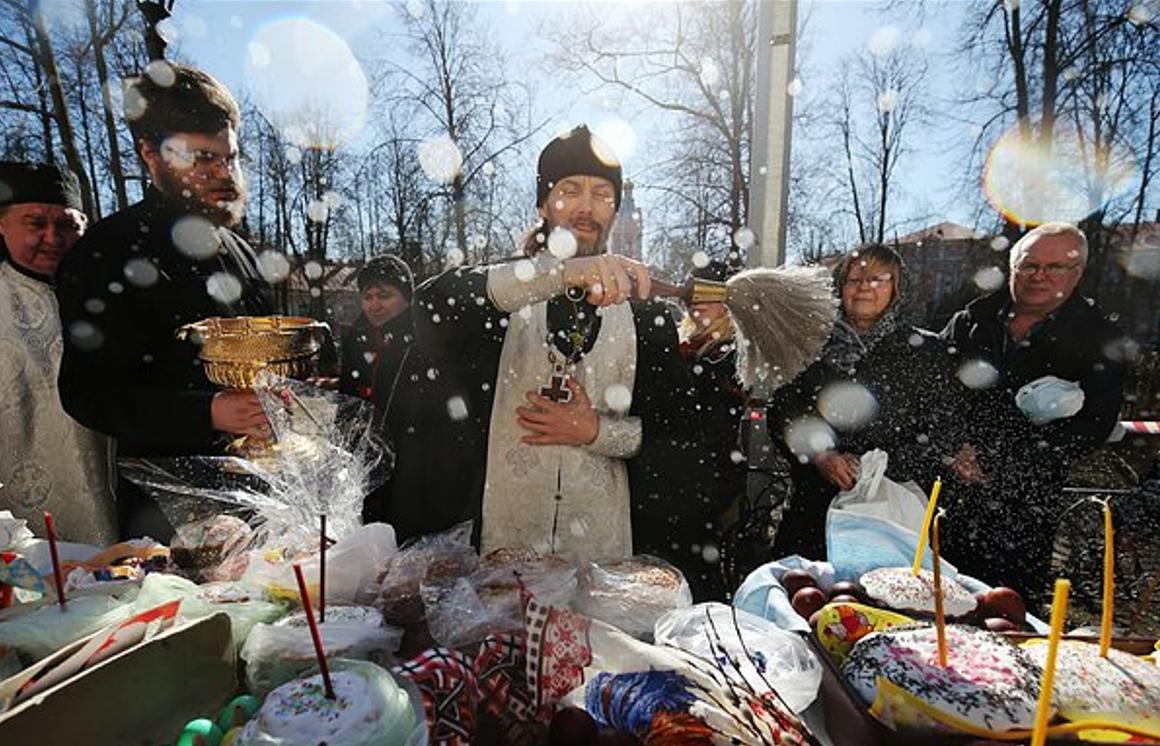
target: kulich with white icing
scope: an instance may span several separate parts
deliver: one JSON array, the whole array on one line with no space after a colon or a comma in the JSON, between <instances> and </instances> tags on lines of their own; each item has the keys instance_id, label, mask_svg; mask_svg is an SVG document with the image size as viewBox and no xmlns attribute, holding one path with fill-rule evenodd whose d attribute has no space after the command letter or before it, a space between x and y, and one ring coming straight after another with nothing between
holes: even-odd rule
<instances>
[{"instance_id":1,"label":"kulich with white icing","mask_svg":"<svg viewBox=\"0 0 1160 746\"><path fill-rule=\"evenodd\" d=\"M995 731L1033 727L1042 669L1025 651L991 632L963 625L947 625L948 666L942 669L938 661L937 631L934 627L892 629L871 634L857 642L842 667L842 673L869 706L877 697L877 677L883 677L934 708L953 717Z\"/></svg>"},{"instance_id":2,"label":"kulich with white icing","mask_svg":"<svg viewBox=\"0 0 1160 746\"><path fill-rule=\"evenodd\" d=\"M1108 658L1100 658L1098 645L1089 642L1062 639L1058 648L1053 691L1054 701L1064 719L1075 720L1092 718L1112 720L1126 724L1160 729L1160 666L1124 652L1110 648ZM1030 657L1042 666L1046 659L1047 645L1039 640L1023 646Z\"/></svg>"},{"instance_id":3,"label":"kulich with white icing","mask_svg":"<svg viewBox=\"0 0 1160 746\"><path fill-rule=\"evenodd\" d=\"M923 613L934 614L935 609L933 572L922 568L916 577L908 567L877 568L862 575L859 581L868 597L893 609ZM977 602L973 595L953 579L943 575L942 582L944 613L950 617L963 617L975 610Z\"/></svg>"},{"instance_id":4,"label":"kulich with white icing","mask_svg":"<svg viewBox=\"0 0 1160 746\"><path fill-rule=\"evenodd\" d=\"M417 725L417 716L407 694L383 668L363 662L336 661L331 676L335 699L326 699L324 684L320 674L294 680L279 687L270 693L255 717L247 724L238 740L239 746L319 746L402 746Z\"/></svg>"}]
</instances>

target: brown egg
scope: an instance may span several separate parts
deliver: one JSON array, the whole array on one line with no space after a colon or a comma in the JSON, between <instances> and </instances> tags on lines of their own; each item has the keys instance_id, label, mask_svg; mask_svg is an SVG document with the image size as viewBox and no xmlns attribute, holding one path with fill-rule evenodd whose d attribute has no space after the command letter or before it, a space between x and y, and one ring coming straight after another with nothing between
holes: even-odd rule
<instances>
[{"instance_id":1,"label":"brown egg","mask_svg":"<svg viewBox=\"0 0 1160 746\"><path fill-rule=\"evenodd\" d=\"M832 601L837 599L838 596L848 596L854 598L856 602L863 598L864 594L861 587L858 583L850 581L840 581L833 584L830 589L829 594Z\"/></svg>"},{"instance_id":2,"label":"brown egg","mask_svg":"<svg viewBox=\"0 0 1160 746\"><path fill-rule=\"evenodd\" d=\"M821 609L820 609L809 616L808 623L811 629L816 631L817 627L818 620L821 615Z\"/></svg>"},{"instance_id":3,"label":"brown egg","mask_svg":"<svg viewBox=\"0 0 1160 746\"><path fill-rule=\"evenodd\" d=\"M825 594L817 588L813 587L807 587L801 589L794 594L791 604L796 613L804 619L808 619L812 614L822 608L826 602Z\"/></svg>"},{"instance_id":4,"label":"brown egg","mask_svg":"<svg viewBox=\"0 0 1160 746\"><path fill-rule=\"evenodd\" d=\"M1018 626L1025 624L1026 620L1026 605L1018 592L1008 587L997 587L986 593L979 613L982 618L999 617L1006 619Z\"/></svg>"},{"instance_id":5,"label":"brown egg","mask_svg":"<svg viewBox=\"0 0 1160 746\"><path fill-rule=\"evenodd\" d=\"M834 596L830 600L831 603L860 603L860 599L854 595L848 594L839 594Z\"/></svg>"},{"instance_id":6,"label":"brown egg","mask_svg":"<svg viewBox=\"0 0 1160 746\"><path fill-rule=\"evenodd\" d=\"M565 707L556 712L552 719L549 729L547 742L549 746L589 746L595 737L597 732L596 724L593 718L583 709L576 707Z\"/></svg>"},{"instance_id":7,"label":"brown egg","mask_svg":"<svg viewBox=\"0 0 1160 746\"><path fill-rule=\"evenodd\" d=\"M807 571L794 569L790 570L783 574L781 582L789 597L793 598L799 590L806 587L817 588L817 582L811 574Z\"/></svg>"}]
</instances>

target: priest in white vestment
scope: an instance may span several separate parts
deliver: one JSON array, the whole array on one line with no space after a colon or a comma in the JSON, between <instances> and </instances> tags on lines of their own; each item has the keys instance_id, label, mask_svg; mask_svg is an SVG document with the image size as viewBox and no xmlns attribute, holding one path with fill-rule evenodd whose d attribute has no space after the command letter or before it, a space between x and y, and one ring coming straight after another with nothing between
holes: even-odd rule
<instances>
[{"instance_id":1,"label":"priest in white vestment","mask_svg":"<svg viewBox=\"0 0 1160 746\"><path fill-rule=\"evenodd\" d=\"M51 165L2 162L0 170L0 381L0 507L30 522L30 528L39 536L45 536L43 512L51 512L60 539L103 546L117 540L117 523L110 477L110 440L86 428L67 415L61 404L57 383L62 351L62 330L51 278L63 256L76 242L86 225L76 176Z\"/></svg>"},{"instance_id":2,"label":"priest in white vestment","mask_svg":"<svg viewBox=\"0 0 1160 746\"><path fill-rule=\"evenodd\" d=\"M486 452L475 455L480 476L475 494L460 496L431 491L442 500L464 500L463 516L477 520L481 552L515 546L582 559L620 558L643 552L659 555L680 567L701 597L717 596L717 571L703 550L719 541L716 512L696 485L707 464L695 448L699 425L688 376L680 362L674 318L669 305L649 299L648 269L638 261L607 253L607 239L620 204L623 172L611 150L582 126L550 142L540 156L537 177L539 224L529 235L520 258L491 265L450 270L421 287L417 295L417 336L444 365L430 373L455 378L462 393L447 404L452 417L471 418L483 433ZM457 453L447 463L469 461Z\"/></svg>"}]
</instances>

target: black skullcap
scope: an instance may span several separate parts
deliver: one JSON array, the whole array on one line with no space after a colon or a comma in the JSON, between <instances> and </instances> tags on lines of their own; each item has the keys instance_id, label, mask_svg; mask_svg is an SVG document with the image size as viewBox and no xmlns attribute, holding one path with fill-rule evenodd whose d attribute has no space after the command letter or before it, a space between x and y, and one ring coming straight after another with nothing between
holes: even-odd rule
<instances>
[{"instance_id":1,"label":"black skullcap","mask_svg":"<svg viewBox=\"0 0 1160 746\"><path fill-rule=\"evenodd\" d=\"M0 166L0 207L28 203L54 204L83 211L79 181L73 172L48 164L32 163L10 161L1 161Z\"/></svg>"},{"instance_id":2,"label":"black skullcap","mask_svg":"<svg viewBox=\"0 0 1160 746\"><path fill-rule=\"evenodd\" d=\"M702 267L697 267L688 273L687 278L724 282L730 277L738 272L739 268L732 266L726 262L721 260L712 260Z\"/></svg>"},{"instance_id":3,"label":"black skullcap","mask_svg":"<svg viewBox=\"0 0 1160 746\"><path fill-rule=\"evenodd\" d=\"M603 141L591 133L586 125L581 125L552 140L540 154L537 170L537 206L543 206L551 190L561 179L577 175L587 175L605 178L612 182L615 190L614 201L617 211L621 204L623 177L621 165L612 149Z\"/></svg>"},{"instance_id":4,"label":"black skullcap","mask_svg":"<svg viewBox=\"0 0 1160 746\"><path fill-rule=\"evenodd\" d=\"M360 293L364 292L367 288L377 285L388 285L393 286L400 290L408 302L412 300L413 288L413 280L412 273L406 262L396 256L387 254L370 260L357 274L356 282Z\"/></svg>"}]
</instances>

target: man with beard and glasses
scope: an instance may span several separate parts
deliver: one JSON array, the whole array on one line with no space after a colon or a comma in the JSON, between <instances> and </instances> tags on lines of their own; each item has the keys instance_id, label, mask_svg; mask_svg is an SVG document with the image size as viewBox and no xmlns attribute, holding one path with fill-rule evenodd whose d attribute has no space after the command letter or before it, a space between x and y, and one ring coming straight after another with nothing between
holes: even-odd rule
<instances>
[{"instance_id":1,"label":"man with beard and glasses","mask_svg":"<svg viewBox=\"0 0 1160 746\"><path fill-rule=\"evenodd\" d=\"M447 401L448 419L473 424L475 449L448 445L449 471L472 473L471 488L460 491L459 517L475 519L482 551L517 546L579 558L618 558L641 552L660 556L682 568L698 598L722 597L716 566L716 515L696 487L701 457L693 448L698 429L690 382L679 356L675 322L666 305L649 300L650 280L644 264L607 253L607 239L621 201L622 169L612 152L582 125L550 142L540 155L537 176L538 224L526 238L522 258L486 266L454 269L420 287L416 305L417 338L440 364L432 373L456 380L459 392Z\"/></svg>"},{"instance_id":2,"label":"man with beard and glasses","mask_svg":"<svg viewBox=\"0 0 1160 746\"><path fill-rule=\"evenodd\" d=\"M139 202L96 223L60 265L57 282L65 344L59 382L64 408L82 424L116 438L118 457L217 453L226 436L269 435L269 425L254 391L219 391L205 376L194 345L174 338L177 327L212 316L269 315L274 306L252 249L232 230L242 218L245 194L238 149L239 108L229 91L209 74L190 68L162 64L130 82L125 95L125 113L137 149L152 182ZM122 535L149 534L163 541L170 529L154 505L123 482L117 486Z\"/></svg>"}]
</instances>

